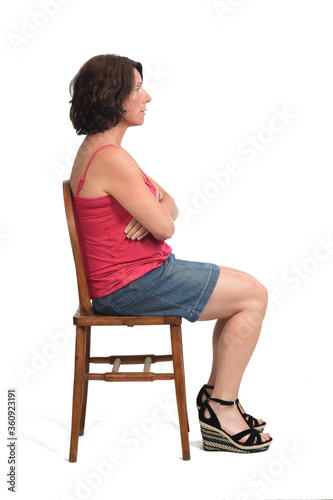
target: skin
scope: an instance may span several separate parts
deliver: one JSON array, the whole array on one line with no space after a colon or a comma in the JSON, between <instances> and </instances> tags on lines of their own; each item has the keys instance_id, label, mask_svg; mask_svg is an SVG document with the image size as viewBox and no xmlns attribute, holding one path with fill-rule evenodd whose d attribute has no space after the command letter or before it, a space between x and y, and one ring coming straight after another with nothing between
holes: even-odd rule
<instances>
[{"instance_id":1,"label":"skin","mask_svg":"<svg viewBox=\"0 0 333 500\"><path fill-rule=\"evenodd\" d=\"M156 197L148 190L143 180L139 166L129 153L122 148L121 144L126 130L130 127L143 125L146 107L151 100L149 94L144 90L139 72L134 68L135 84L132 93L123 105L126 111L124 118L114 127L106 131L85 138L78 152L74 163L70 181L72 192L76 193L76 187L84 172L87 164L95 151L105 144L113 144L117 147L109 147L100 151L93 161L93 168L89 168L80 196L90 198L112 195L133 217L124 230L127 237L137 241L145 238L149 232L160 241L171 238L175 229L174 222L178 215L178 209L172 197L155 181L149 177L156 190ZM200 317L200 321L216 320L213 335L213 361L210 375L206 383L215 387L210 396L228 401L237 399L242 378L258 340L267 305L267 291L253 276L238 270L220 266L220 276L210 299ZM223 429L232 435L249 428L235 406L227 407L211 401L209 404L216 414ZM261 432L262 441L269 440L269 434ZM210 416L207 409L206 416Z\"/></svg>"}]
</instances>

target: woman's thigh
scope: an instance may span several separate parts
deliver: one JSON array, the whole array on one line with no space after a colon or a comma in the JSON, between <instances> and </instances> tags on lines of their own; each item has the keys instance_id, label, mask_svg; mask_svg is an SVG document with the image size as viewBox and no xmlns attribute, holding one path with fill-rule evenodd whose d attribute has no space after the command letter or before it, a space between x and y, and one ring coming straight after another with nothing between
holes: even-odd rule
<instances>
[{"instance_id":1,"label":"woman's thigh","mask_svg":"<svg viewBox=\"0 0 333 500\"><path fill-rule=\"evenodd\" d=\"M264 303L267 298L267 292L263 285L253 276L242 271L230 268L219 266L221 271L215 288L198 321L203 321L215 319L229 318L235 314L252 306L260 301Z\"/></svg>"},{"instance_id":2,"label":"woman's thigh","mask_svg":"<svg viewBox=\"0 0 333 500\"><path fill-rule=\"evenodd\" d=\"M222 271L231 271L242 275L249 276L255 279L252 275L243 271L228 267L222 266L218 266L221 270Z\"/></svg>"}]
</instances>

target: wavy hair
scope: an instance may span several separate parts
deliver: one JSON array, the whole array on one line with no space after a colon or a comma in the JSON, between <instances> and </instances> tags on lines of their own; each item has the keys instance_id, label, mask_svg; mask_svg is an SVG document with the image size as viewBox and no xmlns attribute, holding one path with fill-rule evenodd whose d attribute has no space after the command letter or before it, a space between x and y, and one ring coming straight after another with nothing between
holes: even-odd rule
<instances>
[{"instance_id":1,"label":"wavy hair","mask_svg":"<svg viewBox=\"0 0 333 500\"><path fill-rule=\"evenodd\" d=\"M122 108L125 101L131 94L135 81L133 69L136 68L139 72L142 79L142 64L128 58L112 54L106 54L93 57L86 62L80 69L70 83L71 106L70 111L70 118L75 129L78 135L91 135L108 129L117 125L126 111Z\"/></svg>"}]
</instances>

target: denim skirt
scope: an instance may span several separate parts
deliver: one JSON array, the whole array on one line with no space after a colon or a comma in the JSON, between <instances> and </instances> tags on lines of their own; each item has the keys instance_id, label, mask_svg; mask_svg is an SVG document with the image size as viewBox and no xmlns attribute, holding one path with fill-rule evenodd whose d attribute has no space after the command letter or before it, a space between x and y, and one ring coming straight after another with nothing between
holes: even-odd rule
<instances>
[{"instance_id":1,"label":"denim skirt","mask_svg":"<svg viewBox=\"0 0 333 500\"><path fill-rule=\"evenodd\" d=\"M159 267L150 271L141 277L110 294L92 301L92 308L96 314L122 316L120 315L151 316L180 316L191 322L197 321L209 300L217 282L221 270L216 264L179 260L171 253L167 260Z\"/></svg>"}]
</instances>

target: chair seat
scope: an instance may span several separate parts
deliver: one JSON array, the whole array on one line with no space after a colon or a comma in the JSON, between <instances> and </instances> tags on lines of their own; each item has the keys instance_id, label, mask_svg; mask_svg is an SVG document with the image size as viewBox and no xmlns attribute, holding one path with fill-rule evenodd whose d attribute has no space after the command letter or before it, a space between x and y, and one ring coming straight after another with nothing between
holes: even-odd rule
<instances>
[{"instance_id":1,"label":"chair seat","mask_svg":"<svg viewBox=\"0 0 333 500\"><path fill-rule=\"evenodd\" d=\"M177 316L113 316L101 315L88 312L89 313L82 313L79 307L73 318L74 325L79 326L120 326L149 325L180 325L182 322L182 318Z\"/></svg>"}]
</instances>

